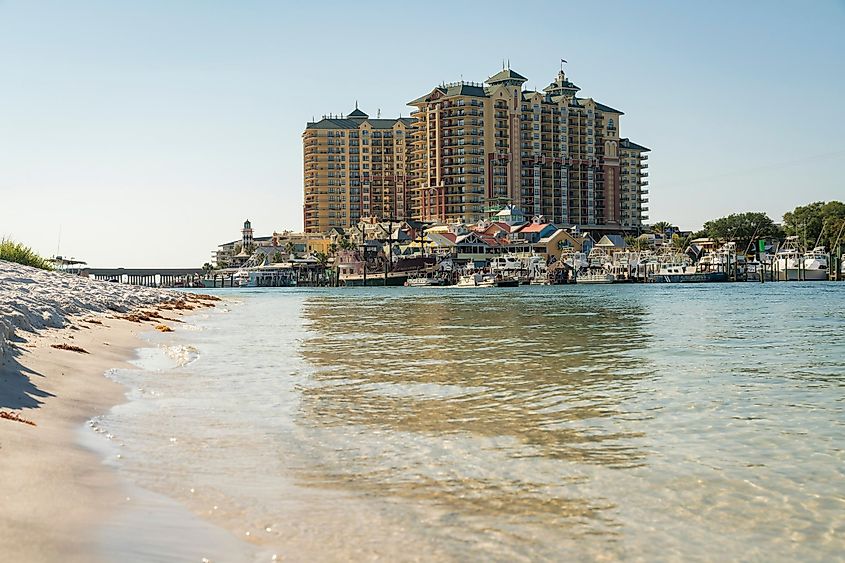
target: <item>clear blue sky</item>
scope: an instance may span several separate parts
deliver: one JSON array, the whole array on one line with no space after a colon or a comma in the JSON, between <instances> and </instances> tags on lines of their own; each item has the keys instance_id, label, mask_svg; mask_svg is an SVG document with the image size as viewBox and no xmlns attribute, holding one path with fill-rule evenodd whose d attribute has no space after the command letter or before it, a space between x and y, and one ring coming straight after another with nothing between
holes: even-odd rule
<instances>
[{"instance_id":1,"label":"clear blue sky","mask_svg":"<svg viewBox=\"0 0 845 563\"><path fill-rule=\"evenodd\" d=\"M535 87L548 85L565 57L569 75L585 95L624 111L622 134L650 148L651 221L668 220L688 229L734 211L763 210L776 219L796 205L815 200L845 199L842 169L845 164L845 3L838 1L790 2L603 2L600 7L589 2L302 2L293 7L281 2L235 1L76 1L0 0L0 235L10 235L49 255L55 253L61 227L61 253L80 257L97 266L186 266L203 264L216 244L236 238L243 219L251 219L258 235L301 227L302 181L301 133L312 116L350 111L356 102L371 115L409 115L406 103L443 81L482 80L501 68L503 57Z\"/></svg>"}]
</instances>

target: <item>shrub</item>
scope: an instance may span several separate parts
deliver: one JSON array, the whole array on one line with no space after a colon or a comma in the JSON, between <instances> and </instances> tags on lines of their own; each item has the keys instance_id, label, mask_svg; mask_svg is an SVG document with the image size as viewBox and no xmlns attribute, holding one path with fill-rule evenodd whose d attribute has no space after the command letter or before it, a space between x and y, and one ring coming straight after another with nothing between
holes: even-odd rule
<instances>
[{"instance_id":1,"label":"shrub","mask_svg":"<svg viewBox=\"0 0 845 563\"><path fill-rule=\"evenodd\" d=\"M46 270L53 270L52 264L33 251L32 249L22 244L3 237L0 241L0 259Z\"/></svg>"}]
</instances>

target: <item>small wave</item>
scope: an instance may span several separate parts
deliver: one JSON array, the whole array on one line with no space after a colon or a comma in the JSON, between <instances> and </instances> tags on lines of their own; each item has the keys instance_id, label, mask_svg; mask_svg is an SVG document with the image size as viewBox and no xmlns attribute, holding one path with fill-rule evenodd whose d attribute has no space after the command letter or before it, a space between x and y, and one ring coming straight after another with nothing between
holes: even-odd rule
<instances>
[{"instance_id":1,"label":"small wave","mask_svg":"<svg viewBox=\"0 0 845 563\"><path fill-rule=\"evenodd\" d=\"M188 345L170 345L163 347L166 354L171 358L176 361L177 366L182 367L187 365L199 358L199 352L195 347Z\"/></svg>"}]
</instances>

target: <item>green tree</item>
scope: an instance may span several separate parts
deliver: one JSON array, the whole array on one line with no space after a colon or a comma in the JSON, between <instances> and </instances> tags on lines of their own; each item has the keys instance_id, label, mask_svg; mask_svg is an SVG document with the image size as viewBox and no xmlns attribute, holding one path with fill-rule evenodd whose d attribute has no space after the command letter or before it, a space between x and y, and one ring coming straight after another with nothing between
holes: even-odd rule
<instances>
[{"instance_id":1,"label":"green tree","mask_svg":"<svg viewBox=\"0 0 845 563\"><path fill-rule=\"evenodd\" d=\"M354 250L357 246L347 237L345 236L339 239L339 245L341 250Z\"/></svg>"},{"instance_id":2,"label":"green tree","mask_svg":"<svg viewBox=\"0 0 845 563\"><path fill-rule=\"evenodd\" d=\"M326 253L317 251L315 254L315 257L319 264L324 267L327 265L329 256Z\"/></svg>"},{"instance_id":3,"label":"green tree","mask_svg":"<svg viewBox=\"0 0 845 563\"><path fill-rule=\"evenodd\" d=\"M293 242L292 241L288 241L285 245L285 252L289 255L294 255L295 251L295 246Z\"/></svg>"},{"instance_id":4,"label":"green tree","mask_svg":"<svg viewBox=\"0 0 845 563\"><path fill-rule=\"evenodd\" d=\"M785 234L798 236L800 241L808 247L812 247L818 244L830 248L837 243L837 239L845 221L845 204L839 201L831 201L829 202L815 202L802 206L797 207L791 212L785 213L783 217Z\"/></svg>"},{"instance_id":5,"label":"green tree","mask_svg":"<svg viewBox=\"0 0 845 563\"><path fill-rule=\"evenodd\" d=\"M675 233L677 234L673 234L671 242L673 248L678 251L684 252L690 244L690 242L694 238L690 235L685 236Z\"/></svg>"},{"instance_id":6,"label":"green tree","mask_svg":"<svg viewBox=\"0 0 845 563\"><path fill-rule=\"evenodd\" d=\"M209 263L207 262L203 264L202 269L203 271L207 273L213 270L215 268Z\"/></svg>"},{"instance_id":7,"label":"green tree","mask_svg":"<svg viewBox=\"0 0 845 563\"><path fill-rule=\"evenodd\" d=\"M651 228L653 233L664 234L668 230L672 228L671 223L664 221L653 224Z\"/></svg>"},{"instance_id":8,"label":"green tree","mask_svg":"<svg viewBox=\"0 0 845 563\"><path fill-rule=\"evenodd\" d=\"M763 237L782 237L782 230L764 212L746 212L734 214L704 223L704 229L709 237L722 242L732 241L737 242L737 251L743 251L756 239Z\"/></svg>"}]
</instances>

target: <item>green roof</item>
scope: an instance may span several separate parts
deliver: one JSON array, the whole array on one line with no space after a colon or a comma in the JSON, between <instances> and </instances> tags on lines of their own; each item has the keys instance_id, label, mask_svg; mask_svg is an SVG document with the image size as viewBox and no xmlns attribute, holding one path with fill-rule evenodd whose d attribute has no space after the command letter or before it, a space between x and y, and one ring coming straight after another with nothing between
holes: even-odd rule
<instances>
[{"instance_id":1,"label":"green roof","mask_svg":"<svg viewBox=\"0 0 845 563\"><path fill-rule=\"evenodd\" d=\"M597 108L598 109L603 112L614 113L621 115L624 115L624 113L611 107L605 105L598 102L594 102Z\"/></svg>"},{"instance_id":2,"label":"green roof","mask_svg":"<svg viewBox=\"0 0 845 563\"><path fill-rule=\"evenodd\" d=\"M446 88L445 95L448 96L455 96L460 95L480 97L486 97L486 92L483 86L479 86L466 84L457 84L455 85L451 85Z\"/></svg>"},{"instance_id":3,"label":"green roof","mask_svg":"<svg viewBox=\"0 0 845 563\"><path fill-rule=\"evenodd\" d=\"M331 119L325 118L317 122L308 122L305 129L357 129L360 123L359 121L347 119Z\"/></svg>"},{"instance_id":4,"label":"green roof","mask_svg":"<svg viewBox=\"0 0 845 563\"><path fill-rule=\"evenodd\" d=\"M627 138L620 139L620 145L622 148L629 149L637 151L650 151L651 149L635 143L631 141Z\"/></svg>"},{"instance_id":5,"label":"green roof","mask_svg":"<svg viewBox=\"0 0 845 563\"><path fill-rule=\"evenodd\" d=\"M373 129L391 129L399 120L407 126L411 125L413 121L411 118L387 119L362 119L360 118L354 119L325 118L317 122L308 122L305 129L357 129L365 121L371 125Z\"/></svg>"},{"instance_id":6,"label":"green roof","mask_svg":"<svg viewBox=\"0 0 845 563\"><path fill-rule=\"evenodd\" d=\"M439 91L445 97L462 96L487 97L487 89L481 85L459 82L457 83L442 85L438 86L428 93L407 103L407 105L415 105L431 101L431 97L434 92Z\"/></svg>"},{"instance_id":7,"label":"green roof","mask_svg":"<svg viewBox=\"0 0 845 563\"><path fill-rule=\"evenodd\" d=\"M488 78L486 82L489 84L493 84L501 82L510 81L515 81L524 82L528 80L527 78L512 70L509 68L503 70Z\"/></svg>"}]
</instances>

